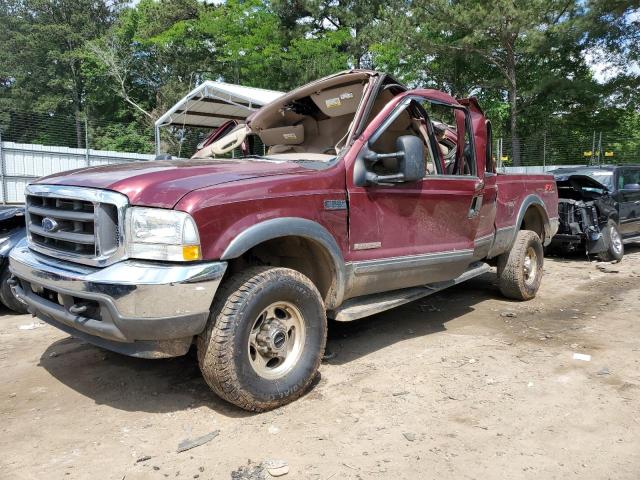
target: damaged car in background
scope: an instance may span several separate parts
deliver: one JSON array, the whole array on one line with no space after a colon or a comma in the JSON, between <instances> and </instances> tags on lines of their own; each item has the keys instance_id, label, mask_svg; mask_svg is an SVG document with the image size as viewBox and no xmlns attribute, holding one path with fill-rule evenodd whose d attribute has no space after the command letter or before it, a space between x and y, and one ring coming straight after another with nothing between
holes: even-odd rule
<instances>
[{"instance_id":1,"label":"damaged car in background","mask_svg":"<svg viewBox=\"0 0 640 480\"><path fill-rule=\"evenodd\" d=\"M10 281L11 274L9 270L9 262L8 258L11 250L16 244L26 237L24 208L19 206L0 206L0 301L4 306L17 313L27 313L27 309L26 305L18 300L14 295L11 288Z\"/></svg>"},{"instance_id":2,"label":"damaged car in background","mask_svg":"<svg viewBox=\"0 0 640 480\"><path fill-rule=\"evenodd\" d=\"M564 253L583 251L588 255L596 255L601 261L620 261L624 254L624 244L640 240L640 166L611 166L564 168L552 171L555 177L558 189L560 226L548 249L553 252Z\"/></svg>"}]
</instances>

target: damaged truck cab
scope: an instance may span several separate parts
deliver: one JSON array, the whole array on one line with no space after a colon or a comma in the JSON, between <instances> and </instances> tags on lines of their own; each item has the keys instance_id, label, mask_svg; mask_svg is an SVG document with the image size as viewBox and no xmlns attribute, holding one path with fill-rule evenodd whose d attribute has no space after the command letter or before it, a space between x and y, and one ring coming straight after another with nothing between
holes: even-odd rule
<instances>
[{"instance_id":1,"label":"damaged truck cab","mask_svg":"<svg viewBox=\"0 0 640 480\"><path fill-rule=\"evenodd\" d=\"M384 74L354 69L304 85L256 111L247 121L188 160L155 162L84 169L43 178L27 188L28 241L14 249L11 257L14 291L32 313L55 326L95 344L129 355L151 358L182 355L196 342L201 373L215 393L243 408L260 412L297 399L310 385L320 365L327 335L327 317L341 322L361 318L425 296L488 271L495 264L502 294L521 301L535 297L542 277L543 250L557 230L557 191L551 175L497 175L491 150L491 126L475 99L457 99L436 90L409 90ZM213 158L258 138L266 147L265 155L240 158Z\"/></svg>"}]
</instances>

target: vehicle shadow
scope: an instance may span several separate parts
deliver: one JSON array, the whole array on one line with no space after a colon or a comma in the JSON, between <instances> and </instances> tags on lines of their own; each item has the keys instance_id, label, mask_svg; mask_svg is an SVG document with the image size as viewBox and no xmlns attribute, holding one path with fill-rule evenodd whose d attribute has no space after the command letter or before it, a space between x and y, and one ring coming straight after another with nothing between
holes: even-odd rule
<instances>
[{"instance_id":1,"label":"vehicle shadow","mask_svg":"<svg viewBox=\"0 0 640 480\"><path fill-rule=\"evenodd\" d=\"M585 252L577 251L564 253L556 251L545 251L545 258L553 259L567 263L586 262L596 262L600 261L596 254L587 256ZM640 251L640 242L632 242L624 245L625 255ZM621 262L625 261L624 256Z\"/></svg>"},{"instance_id":2,"label":"vehicle shadow","mask_svg":"<svg viewBox=\"0 0 640 480\"><path fill-rule=\"evenodd\" d=\"M107 351L73 338L69 337L52 343L41 356L39 365L62 383L99 404L103 404L125 411L170 412L205 406L227 417L244 417L253 415L223 401L210 390L200 374L194 348L185 356L171 359L151 360L134 358ZM360 320L346 323L330 321L326 364L341 365L356 360L371 353L408 339L445 331L447 322L474 310L475 305L485 300L499 297L495 274L488 273L467 282L392 310ZM320 381L319 375L313 384Z\"/></svg>"},{"instance_id":3,"label":"vehicle shadow","mask_svg":"<svg viewBox=\"0 0 640 480\"><path fill-rule=\"evenodd\" d=\"M624 246L625 250L625 254L637 253L640 252L640 240L639 242L635 242L626 244ZM621 261L624 261L624 257L623 260Z\"/></svg>"},{"instance_id":4,"label":"vehicle shadow","mask_svg":"<svg viewBox=\"0 0 640 480\"><path fill-rule=\"evenodd\" d=\"M373 316L350 322L331 321L329 327L329 336L327 344L327 363L334 365L342 365L405 340L445 331L447 322L474 311L474 306L486 300L500 298L508 302L499 292L495 273L490 272L463 283L391 310Z\"/></svg>"},{"instance_id":5,"label":"vehicle shadow","mask_svg":"<svg viewBox=\"0 0 640 480\"><path fill-rule=\"evenodd\" d=\"M200 373L194 348L184 357L152 360L135 358L104 350L72 337L68 337L51 344L41 356L39 365L45 369L55 378L70 388L102 405L108 405L118 410L155 413L165 413L186 410L192 408L207 407L225 416L237 418L251 416L252 413L239 409L216 396L207 385Z\"/></svg>"}]
</instances>

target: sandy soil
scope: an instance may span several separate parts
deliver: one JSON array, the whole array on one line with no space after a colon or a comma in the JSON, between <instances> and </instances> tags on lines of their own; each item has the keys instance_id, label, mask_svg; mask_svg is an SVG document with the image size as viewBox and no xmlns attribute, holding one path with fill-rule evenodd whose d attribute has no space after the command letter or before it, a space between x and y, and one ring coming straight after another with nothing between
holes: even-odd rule
<instances>
[{"instance_id":1,"label":"sandy soil","mask_svg":"<svg viewBox=\"0 0 640 480\"><path fill-rule=\"evenodd\" d=\"M434 296L359 322L331 325L328 348L336 356L324 363L314 388L300 400L284 408L264 414L248 414L224 403L211 394L200 376L193 355L172 360L142 360L125 357L82 343L47 325L37 323L29 316L15 316L3 311L0 322L0 478L15 479L223 479L270 478L255 466L268 459L286 460L290 472L282 478L303 479L640 479L640 248L630 248L622 264L606 266L607 273L581 259L547 259L543 284L537 299L522 304L503 300L496 289L494 275L489 274ZM203 445L178 454L178 443L219 430L219 435ZM573 353L590 354L591 361L574 360Z\"/></svg>"}]
</instances>

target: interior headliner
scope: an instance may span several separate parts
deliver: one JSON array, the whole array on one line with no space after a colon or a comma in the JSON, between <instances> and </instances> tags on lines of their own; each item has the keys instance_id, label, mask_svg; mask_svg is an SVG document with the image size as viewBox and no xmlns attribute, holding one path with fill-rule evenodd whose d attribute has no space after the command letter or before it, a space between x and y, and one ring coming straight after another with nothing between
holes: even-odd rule
<instances>
[{"instance_id":1,"label":"interior headliner","mask_svg":"<svg viewBox=\"0 0 640 480\"><path fill-rule=\"evenodd\" d=\"M248 118L247 124L253 132L257 132L263 129L279 126L286 120L287 112L283 112L286 106L297 100L301 99L331 88L351 84L364 82L370 78L371 73L364 71L358 71L353 73L339 74L316 81L298 88L286 94L267 105L263 107Z\"/></svg>"}]
</instances>

